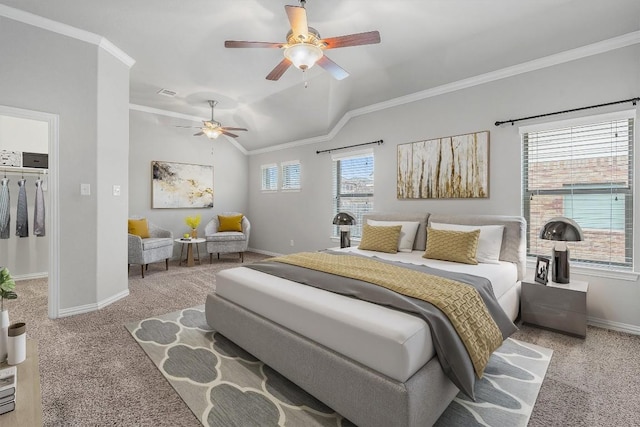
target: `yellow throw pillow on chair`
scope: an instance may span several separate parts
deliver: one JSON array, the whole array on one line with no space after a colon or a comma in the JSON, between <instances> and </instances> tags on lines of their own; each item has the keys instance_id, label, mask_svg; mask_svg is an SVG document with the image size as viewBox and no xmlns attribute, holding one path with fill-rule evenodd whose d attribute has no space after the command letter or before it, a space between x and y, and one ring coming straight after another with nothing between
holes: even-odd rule
<instances>
[{"instance_id":1,"label":"yellow throw pillow on chair","mask_svg":"<svg viewBox=\"0 0 640 427\"><path fill-rule=\"evenodd\" d=\"M128 233L136 235L142 238L149 238L150 236L147 220L145 219L128 219Z\"/></svg>"},{"instance_id":2,"label":"yellow throw pillow on chair","mask_svg":"<svg viewBox=\"0 0 640 427\"><path fill-rule=\"evenodd\" d=\"M218 219L219 223L218 232L233 231L242 232L242 224L243 216L241 213L240 215L228 216L224 216L218 215Z\"/></svg>"}]
</instances>

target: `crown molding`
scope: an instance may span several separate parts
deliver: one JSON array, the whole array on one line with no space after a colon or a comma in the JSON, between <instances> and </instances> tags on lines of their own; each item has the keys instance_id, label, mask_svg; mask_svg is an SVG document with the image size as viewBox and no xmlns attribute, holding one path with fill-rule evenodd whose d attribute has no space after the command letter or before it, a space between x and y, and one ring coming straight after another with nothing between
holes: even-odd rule
<instances>
[{"instance_id":1,"label":"crown molding","mask_svg":"<svg viewBox=\"0 0 640 427\"><path fill-rule=\"evenodd\" d=\"M129 104L129 110L137 111L169 117L188 120L190 121L199 122L205 121L210 119L175 112L171 111L154 108L136 104ZM226 139L232 143L243 155L248 155L248 151L240 144L234 138L223 135Z\"/></svg>"},{"instance_id":2,"label":"crown molding","mask_svg":"<svg viewBox=\"0 0 640 427\"><path fill-rule=\"evenodd\" d=\"M367 106L348 111L327 135L293 141L269 147L248 151L248 155L253 155L329 141L343 128L350 119L363 115L437 96L465 89L503 79L565 63L579 59L634 45L640 43L640 30L616 37L562 52L483 74L453 82Z\"/></svg>"},{"instance_id":3,"label":"crown molding","mask_svg":"<svg viewBox=\"0 0 640 427\"><path fill-rule=\"evenodd\" d=\"M135 64L135 60L105 38L96 34L83 30L46 18L21 10L0 4L0 16L29 25L33 26L78 40L95 45L109 53L130 68Z\"/></svg>"}]
</instances>

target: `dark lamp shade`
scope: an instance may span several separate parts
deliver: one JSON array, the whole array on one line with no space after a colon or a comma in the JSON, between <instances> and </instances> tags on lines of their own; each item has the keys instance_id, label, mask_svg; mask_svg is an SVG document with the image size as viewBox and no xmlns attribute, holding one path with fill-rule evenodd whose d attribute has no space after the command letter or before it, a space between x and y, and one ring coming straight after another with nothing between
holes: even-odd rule
<instances>
[{"instance_id":1,"label":"dark lamp shade","mask_svg":"<svg viewBox=\"0 0 640 427\"><path fill-rule=\"evenodd\" d=\"M356 221L355 216L354 218L351 214L344 212L340 212L334 217L333 222L333 224L338 225L355 225Z\"/></svg>"},{"instance_id":2,"label":"dark lamp shade","mask_svg":"<svg viewBox=\"0 0 640 427\"><path fill-rule=\"evenodd\" d=\"M546 222L541 229L539 237L544 240L563 241L583 241L584 237L583 233L579 225L571 219L564 217L556 217Z\"/></svg>"}]
</instances>

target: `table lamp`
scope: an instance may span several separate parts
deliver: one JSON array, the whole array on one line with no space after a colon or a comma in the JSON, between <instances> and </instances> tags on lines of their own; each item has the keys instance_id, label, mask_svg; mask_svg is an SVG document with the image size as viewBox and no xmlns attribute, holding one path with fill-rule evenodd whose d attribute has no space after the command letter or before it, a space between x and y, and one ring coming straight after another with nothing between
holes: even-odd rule
<instances>
[{"instance_id":1,"label":"table lamp","mask_svg":"<svg viewBox=\"0 0 640 427\"><path fill-rule=\"evenodd\" d=\"M356 220L354 216L346 212L340 212L333 218L333 224L340 226L340 247L343 248L350 247L350 227L356 223Z\"/></svg>"},{"instance_id":2,"label":"table lamp","mask_svg":"<svg viewBox=\"0 0 640 427\"><path fill-rule=\"evenodd\" d=\"M571 219L564 217L555 217L546 222L541 229L539 237L542 239L556 241L554 245L553 252L552 281L561 284L568 284L570 279L569 252L566 241L580 241L584 240L584 235L579 225Z\"/></svg>"}]
</instances>

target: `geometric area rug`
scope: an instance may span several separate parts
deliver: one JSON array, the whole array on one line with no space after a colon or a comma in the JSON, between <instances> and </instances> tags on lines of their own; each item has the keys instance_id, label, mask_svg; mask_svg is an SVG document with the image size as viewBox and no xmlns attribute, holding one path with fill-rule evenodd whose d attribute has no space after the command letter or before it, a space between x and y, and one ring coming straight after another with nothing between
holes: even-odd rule
<instances>
[{"instance_id":1,"label":"geometric area rug","mask_svg":"<svg viewBox=\"0 0 640 427\"><path fill-rule=\"evenodd\" d=\"M353 424L220 334L214 331L207 325L203 305L124 325L167 380L204 426L218 427L237 426L318 426L352 427ZM435 426L526 426L551 359L552 350L508 338L491 357L482 379L476 382L475 403L460 393L440 417Z\"/></svg>"}]
</instances>

